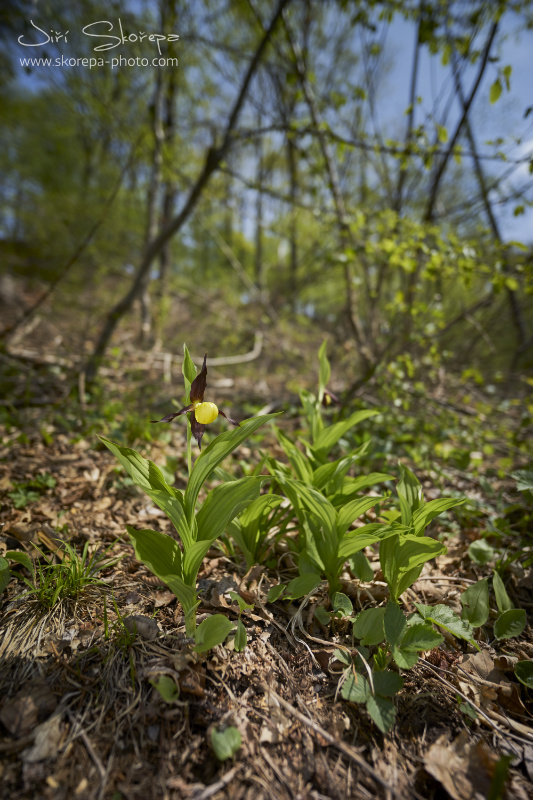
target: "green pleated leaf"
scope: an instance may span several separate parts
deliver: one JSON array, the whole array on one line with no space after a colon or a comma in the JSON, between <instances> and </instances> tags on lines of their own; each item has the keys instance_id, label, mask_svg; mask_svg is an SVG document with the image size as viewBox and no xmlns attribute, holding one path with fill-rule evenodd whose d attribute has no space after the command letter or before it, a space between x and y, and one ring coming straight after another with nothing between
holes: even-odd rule
<instances>
[{"instance_id":1,"label":"green pleated leaf","mask_svg":"<svg viewBox=\"0 0 533 800\"><path fill-rule=\"evenodd\" d=\"M306 483L311 483L313 478L313 473L311 465L307 458L298 448L295 443L290 440L278 427L275 431L277 438L291 465L298 480L302 481Z\"/></svg>"},{"instance_id":2,"label":"green pleated leaf","mask_svg":"<svg viewBox=\"0 0 533 800\"><path fill-rule=\"evenodd\" d=\"M328 483L342 479L353 465L360 457L360 447L357 452L332 462L328 462L320 466L313 472L312 479L312 483L315 488L319 490L323 489Z\"/></svg>"},{"instance_id":3,"label":"green pleated leaf","mask_svg":"<svg viewBox=\"0 0 533 800\"><path fill-rule=\"evenodd\" d=\"M158 506L163 510L172 521L182 540L185 547L193 541L184 513L183 498L180 492L167 484L161 471L153 462L146 459L133 449L125 447L102 436L98 437L120 462L136 485L140 487L153 501Z\"/></svg>"},{"instance_id":4,"label":"green pleated leaf","mask_svg":"<svg viewBox=\"0 0 533 800\"><path fill-rule=\"evenodd\" d=\"M341 539L338 545L338 554L339 558L344 560L357 553L366 547L382 541L397 534L398 529L383 523L370 523L353 530L348 531Z\"/></svg>"},{"instance_id":5,"label":"green pleated leaf","mask_svg":"<svg viewBox=\"0 0 533 800\"><path fill-rule=\"evenodd\" d=\"M178 543L171 537L163 533L148 529L142 530L137 530L130 526L126 526L134 546L136 558L145 564L151 572L167 584L179 600L185 612L191 610L196 604L196 591L195 586L188 585L183 581L182 560L182 553Z\"/></svg>"},{"instance_id":6,"label":"green pleated leaf","mask_svg":"<svg viewBox=\"0 0 533 800\"><path fill-rule=\"evenodd\" d=\"M222 643L235 626L228 618L221 614L215 614L204 620L196 629L194 637L197 645L194 649L197 653L203 653Z\"/></svg>"},{"instance_id":7,"label":"green pleated leaf","mask_svg":"<svg viewBox=\"0 0 533 800\"><path fill-rule=\"evenodd\" d=\"M422 488L416 476L404 465L400 464L401 477L397 485L397 491L400 503L402 524L410 526L414 512L423 504L423 499Z\"/></svg>"},{"instance_id":8,"label":"green pleated leaf","mask_svg":"<svg viewBox=\"0 0 533 800\"><path fill-rule=\"evenodd\" d=\"M278 415L278 413L258 417L242 422L240 427L227 431L217 436L201 453L194 465L184 497L184 505L187 518L189 522L193 519L198 494L203 484L222 460L232 452L260 427Z\"/></svg>"},{"instance_id":9,"label":"green pleated leaf","mask_svg":"<svg viewBox=\"0 0 533 800\"><path fill-rule=\"evenodd\" d=\"M318 458L328 455L331 450L341 437L347 433L347 431L362 421L376 415L379 412L375 410L362 410L354 413L347 419L329 426L322 430L314 442L312 450Z\"/></svg>"},{"instance_id":10,"label":"green pleated leaf","mask_svg":"<svg viewBox=\"0 0 533 800\"><path fill-rule=\"evenodd\" d=\"M211 490L196 516L197 528L197 539L213 541L221 535L230 521L250 505L259 495L262 483L267 479L264 477L245 477L238 480L222 484Z\"/></svg>"},{"instance_id":11,"label":"green pleated leaf","mask_svg":"<svg viewBox=\"0 0 533 800\"><path fill-rule=\"evenodd\" d=\"M465 499L447 498L441 498L426 503L419 508L413 513L412 520L415 535L421 534L432 520L443 512L452 508L465 502Z\"/></svg>"},{"instance_id":12,"label":"green pleated leaf","mask_svg":"<svg viewBox=\"0 0 533 800\"><path fill-rule=\"evenodd\" d=\"M351 501L337 511L337 534L340 538L344 534L349 526L361 515L372 508L385 498L382 497L367 497L355 499Z\"/></svg>"},{"instance_id":13,"label":"green pleated leaf","mask_svg":"<svg viewBox=\"0 0 533 800\"><path fill-rule=\"evenodd\" d=\"M429 651L440 645L444 641L443 636L439 633L430 625L419 623L410 626L406 631L401 641L401 649L420 651Z\"/></svg>"},{"instance_id":14,"label":"green pleated leaf","mask_svg":"<svg viewBox=\"0 0 533 800\"><path fill-rule=\"evenodd\" d=\"M497 639L505 639L520 636L525 628L526 622L526 611L523 609L511 609L504 612L499 616L494 625L494 634Z\"/></svg>"},{"instance_id":15,"label":"green pleated leaf","mask_svg":"<svg viewBox=\"0 0 533 800\"><path fill-rule=\"evenodd\" d=\"M388 481L393 480L395 477L387 473L374 472L357 478L346 477L344 483L329 499L335 507L343 505L364 489Z\"/></svg>"},{"instance_id":16,"label":"green pleated leaf","mask_svg":"<svg viewBox=\"0 0 533 800\"><path fill-rule=\"evenodd\" d=\"M321 523L324 529L330 536L334 536L336 541L335 531L337 520L337 515L332 505L321 493L309 486L301 482L293 481L292 485L301 500L309 511L311 511Z\"/></svg>"},{"instance_id":17,"label":"green pleated leaf","mask_svg":"<svg viewBox=\"0 0 533 800\"><path fill-rule=\"evenodd\" d=\"M471 585L461 596L462 611L461 618L469 622L473 628L479 627L485 624L489 617L489 599L488 578L484 578Z\"/></svg>"}]
</instances>

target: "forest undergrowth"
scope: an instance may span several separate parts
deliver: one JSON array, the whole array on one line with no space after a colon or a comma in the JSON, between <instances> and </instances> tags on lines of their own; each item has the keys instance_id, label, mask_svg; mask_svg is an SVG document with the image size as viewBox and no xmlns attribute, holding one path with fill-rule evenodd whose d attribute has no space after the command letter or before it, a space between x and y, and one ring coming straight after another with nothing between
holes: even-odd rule
<instances>
[{"instance_id":1,"label":"forest undergrowth","mask_svg":"<svg viewBox=\"0 0 533 800\"><path fill-rule=\"evenodd\" d=\"M498 402L472 380L447 377L447 386L406 384L407 364L393 364L381 386L371 384L343 407L342 382L331 368L324 344L310 369L319 382L269 375L266 395L250 364L230 387L221 366L211 371L208 357L196 368L186 348L182 368L185 392L174 368L173 386L126 371L96 397L65 398L54 406L12 404L3 410L0 469L1 512L0 781L9 798L220 798L453 797L528 798L533 788L533 652L531 628L533 481L526 406L502 394ZM29 365L16 381L9 356L3 357L4 381L13 380L13 397L25 387L51 397L62 389L62 377L48 365Z\"/></svg>"}]
</instances>

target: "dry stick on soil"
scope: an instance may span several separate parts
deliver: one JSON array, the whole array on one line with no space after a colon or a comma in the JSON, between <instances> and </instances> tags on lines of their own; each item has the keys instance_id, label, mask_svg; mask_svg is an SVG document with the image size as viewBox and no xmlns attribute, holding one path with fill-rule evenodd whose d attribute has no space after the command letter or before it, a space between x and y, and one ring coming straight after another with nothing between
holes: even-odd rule
<instances>
[{"instance_id":1,"label":"dry stick on soil","mask_svg":"<svg viewBox=\"0 0 533 800\"><path fill-rule=\"evenodd\" d=\"M355 749L343 742L337 739L329 733L319 724L296 709L273 689L265 684L264 689L268 696L269 695L291 714L300 722L305 725L325 739L328 743L336 748L349 759L355 762L358 766L375 780L382 787L400 800L404 800L400 794L384 780L378 774L364 759ZM416 793L415 798L420 796Z\"/></svg>"},{"instance_id":2,"label":"dry stick on soil","mask_svg":"<svg viewBox=\"0 0 533 800\"><path fill-rule=\"evenodd\" d=\"M192 795L192 800L207 800L219 791L226 787L243 767L243 764L237 764L224 775L220 780L199 792Z\"/></svg>"},{"instance_id":3,"label":"dry stick on soil","mask_svg":"<svg viewBox=\"0 0 533 800\"><path fill-rule=\"evenodd\" d=\"M505 740L511 738L523 745L531 745L531 740L503 730L492 720L490 716L486 713L461 691L442 676L439 672L445 672L449 673L449 671L431 664L424 659L420 659L420 663L428 669L450 690L456 695L458 695L474 709L479 715L494 731L498 735ZM512 745L507 741L508 746ZM473 677L468 675L470 679Z\"/></svg>"}]
</instances>

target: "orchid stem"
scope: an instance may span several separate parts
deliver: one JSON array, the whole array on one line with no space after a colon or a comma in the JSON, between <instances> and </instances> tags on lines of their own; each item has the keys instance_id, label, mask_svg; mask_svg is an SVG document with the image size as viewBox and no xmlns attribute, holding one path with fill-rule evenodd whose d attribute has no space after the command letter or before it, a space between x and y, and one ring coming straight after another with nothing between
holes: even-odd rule
<instances>
[{"instance_id":1,"label":"orchid stem","mask_svg":"<svg viewBox=\"0 0 533 800\"><path fill-rule=\"evenodd\" d=\"M192 435L190 419L190 413L187 416L187 453L188 473L190 479L192 469Z\"/></svg>"}]
</instances>

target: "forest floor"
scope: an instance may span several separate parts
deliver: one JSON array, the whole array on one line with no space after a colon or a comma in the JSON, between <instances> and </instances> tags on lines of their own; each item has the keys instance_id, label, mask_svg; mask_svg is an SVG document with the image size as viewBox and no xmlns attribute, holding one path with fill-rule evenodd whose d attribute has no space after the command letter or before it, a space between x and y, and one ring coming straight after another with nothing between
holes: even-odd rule
<instances>
[{"instance_id":1,"label":"forest floor","mask_svg":"<svg viewBox=\"0 0 533 800\"><path fill-rule=\"evenodd\" d=\"M234 591L254 607L241 613L249 641L243 652L236 652L232 640L198 655L185 635L182 611L174 595L134 557L124 526L154 527L171 535L172 527L165 515L127 480L110 453L97 446L95 437L54 428L35 417L24 431L5 424L0 429L0 554L19 549L50 564L68 560L68 546L121 559L101 569L100 584L90 586L74 601L62 601L46 609L22 582L24 567L12 564L12 579L0 598L0 779L3 796L16 800L191 798L195 800L312 800L347 798L481 798L523 800L533 796L533 693L514 678L516 660L533 660L532 612L533 568L510 558L505 585L516 607L527 609L529 624L519 637L497 641L493 635L494 610L486 626L477 630L479 650L447 634L443 645L427 654L404 675L405 685L395 698L397 720L390 734L381 734L362 706L342 700L338 684L344 668L333 656L338 646L354 647L350 623L341 621L326 628L313 615L322 590L297 613L300 601L267 603L268 588L297 574L286 553L279 552L276 569L259 565L248 571L222 549L212 548L199 573L201 600L198 617L221 612L236 622L240 611L228 592ZM492 573L493 563L478 564L468 554L469 545L481 536L486 514L459 522L447 540L448 552L426 565L418 581L402 596L406 611L414 610L414 602L446 604L460 614L460 594L468 585ZM375 573L373 582L360 582L347 570L342 577L343 589L357 610L384 602L388 594L376 553L366 549ZM139 448L155 462L164 464L170 454L177 488L185 487L186 461L181 434L168 441L144 442ZM212 732L231 725L240 731L241 747L233 757L218 761L211 744ZM457 481L453 488L488 508L496 500L483 496L483 481ZM155 686L163 675L173 680L177 691L168 703ZM506 500L520 526L512 485L502 482L499 501ZM498 546L510 555L525 547L526 538L502 539ZM236 460L255 461L254 445L241 447ZM436 521L432 533L443 532Z\"/></svg>"}]
</instances>

